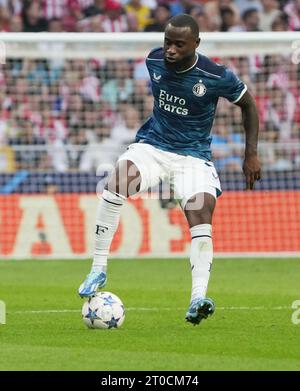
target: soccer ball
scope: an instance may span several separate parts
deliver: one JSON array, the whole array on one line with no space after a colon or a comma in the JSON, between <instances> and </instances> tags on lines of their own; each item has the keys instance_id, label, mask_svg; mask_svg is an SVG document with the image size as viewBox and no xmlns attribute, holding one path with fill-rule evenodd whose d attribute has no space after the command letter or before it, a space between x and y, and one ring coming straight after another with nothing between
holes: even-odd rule
<instances>
[{"instance_id":1,"label":"soccer ball","mask_svg":"<svg viewBox=\"0 0 300 391\"><path fill-rule=\"evenodd\" d=\"M88 328L99 329L106 329L119 328L123 324L125 317L125 311L124 306L121 300L114 294L110 292L98 292L95 296L90 298L83 304L82 311L82 317L85 324Z\"/></svg>"}]
</instances>

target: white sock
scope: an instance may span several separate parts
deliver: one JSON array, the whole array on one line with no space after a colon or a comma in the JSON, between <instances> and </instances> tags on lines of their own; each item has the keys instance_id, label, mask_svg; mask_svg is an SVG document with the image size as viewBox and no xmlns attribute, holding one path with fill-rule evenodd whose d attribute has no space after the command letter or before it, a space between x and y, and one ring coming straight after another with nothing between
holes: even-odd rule
<instances>
[{"instance_id":1,"label":"white sock","mask_svg":"<svg viewBox=\"0 0 300 391\"><path fill-rule=\"evenodd\" d=\"M192 285L191 300L199 297L204 298L206 295L212 262L213 256L212 231L212 226L209 224L203 224L192 227L190 230L192 239L191 244L190 261L192 272Z\"/></svg>"},{"instance_id":2,"label":"white sock","mask_svg":"<svg viewBox=\"0 0 300 391\"><path fill-rule=\"evenodd\" d=\"M119 224L121 209L125 200L124 196L104 190L98 205L96 219L95 238L94 259L93 257L92 271L101 272L106 272L107 266L107 259L112 240Z\"/></svg>"}]
</instances>

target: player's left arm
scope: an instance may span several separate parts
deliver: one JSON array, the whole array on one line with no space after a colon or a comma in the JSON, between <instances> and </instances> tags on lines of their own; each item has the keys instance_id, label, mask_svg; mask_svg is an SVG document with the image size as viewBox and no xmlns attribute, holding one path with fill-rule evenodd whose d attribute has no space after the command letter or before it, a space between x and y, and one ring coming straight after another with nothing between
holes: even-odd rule
<instances>
[{"instance_id":1,"label":"player's left arm","mask_svg":"<svg viewBox=\"0 0 300 391\"><path fill-rule=\"evenodd\" d=\"M257 109L256 104L251 94L247 90L239 101L234 104L238 105L241 109L242 113L242 120L245 131L246 136L245 145L245 156L243 166L243 171L246 177L246 181L247 189L252 190L254 185L255 181L260 179L261 175L261 166L258 157L257 153L257 149L259 129L259 121Z\"/></svg>"}]
</instances>

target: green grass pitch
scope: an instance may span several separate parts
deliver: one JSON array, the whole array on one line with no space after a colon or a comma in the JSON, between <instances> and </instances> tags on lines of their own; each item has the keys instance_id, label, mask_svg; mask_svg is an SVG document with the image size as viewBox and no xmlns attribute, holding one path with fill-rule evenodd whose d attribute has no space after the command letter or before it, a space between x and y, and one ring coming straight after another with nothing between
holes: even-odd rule
<instances>
[{"instance_id":1,"label":"green grass pitch","mask_svg":"<svg viewBox=\"0 0 300 391\"><path fill-rule=\"evenodd\" d=\"M108 282L105 290L115 293L123 300L127 311L124 325L119 330L88 330L81 320L81 309L83 302L77 295L77 288L89 271L90 261L0 261L0 300L5 301L7 308L7 323L0 326L0 370L224 370L300 370L300 347L299 340L300 326L292 323L292 302L300 299L300 260L286 259L264 259L214 260L208 295L216 301L216 312L211 318L196 326L186 323L184 318L189 302L191 278L188 260L110 260Z\"/></svg>"}]
</instances>

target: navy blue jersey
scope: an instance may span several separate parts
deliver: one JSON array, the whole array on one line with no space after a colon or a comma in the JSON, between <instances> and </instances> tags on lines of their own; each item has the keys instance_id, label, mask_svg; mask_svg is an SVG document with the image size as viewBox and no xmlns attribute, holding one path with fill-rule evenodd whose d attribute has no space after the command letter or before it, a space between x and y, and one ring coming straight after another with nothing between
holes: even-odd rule
<instances>
[{"instance_id":1,"label":"navy blue jersey","mask_svg":"<svg viewBox=\"0 0 300 391\"><path fill-rule=\"evenodd\" d=\"M211 160L211 130L219 97L224 97L234 103L238 101L248 87L229 69L212 61L206 57L197 53L198 58L193 67L182 72L177 72L166 68L164 61L163 48L158 48L151 51L146 60L146 64L151 78L154 101L153 114L142 126L138 131L136 137L136 142L142 142L150 144L160 149L183 155L188 155L207 160Z\"/></svg>"}]
</instances>

